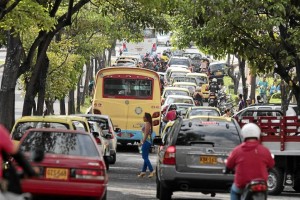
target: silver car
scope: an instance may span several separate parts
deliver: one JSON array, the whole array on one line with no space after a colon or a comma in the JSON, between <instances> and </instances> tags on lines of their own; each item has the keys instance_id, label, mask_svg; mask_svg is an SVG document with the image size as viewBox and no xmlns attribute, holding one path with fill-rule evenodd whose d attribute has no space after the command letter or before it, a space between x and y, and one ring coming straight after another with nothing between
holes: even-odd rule
<instances>
[{"instance_id":1,"label":"silver car","mask_svg":"<svg viewBox=\"0 0 300 200\"><path fill-rule=\"evenodd\" d=\"M99 123L100 126L104 134L104 135L109 134L111 135L111 138L109 140L109 146L111 159L110 160L110 164L115 164L117 155L117 133L121 132L121 129L119 128L114 128L111 118L107 115L89 114L76 114L79 116L86 117L88 121L94 121L98 123Z\"/></svg>"},{"instance_id":2,"label":"silver car","mask_svg":"<svg viewBox=\"0 0 300 200\"><path fill-rule=\"evenodd\" d=\"M157 167L156 171L157 177L157 198L164 200L170 200L174 191L196 191L213 196L218 192L228 192L233 182L234 175L224 175L223 170L225 166L224 162L233 148L241 143L240 129L238 123L233 119L229 119L221 117L209 117L205 116L195 119L177 119L167 134L163 141L159 138L154 139L154 145L163 145L158 153Z\"/></svg>"}]
</instances>

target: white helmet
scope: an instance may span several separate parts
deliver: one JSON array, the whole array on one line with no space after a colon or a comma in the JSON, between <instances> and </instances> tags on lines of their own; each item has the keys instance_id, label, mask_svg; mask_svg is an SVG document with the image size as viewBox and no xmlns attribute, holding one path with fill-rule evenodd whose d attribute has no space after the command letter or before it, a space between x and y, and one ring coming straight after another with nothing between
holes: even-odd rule
<instances>
[{"instance_id":1,"label":"white helmet","mask_svg":"<svg viewBox=\"0 0 300 200\"><path fill-rule=\"evenodd\" d=\"M260 136L261 130L256 124L252 123L247 123L249 124L244 125L241 130L241 134L242 134L244 141L247 138L255 138L260 139Z\"/></svg>"},{"instance_id":2,"label":"white helmet","mask_svg":"<svg viewBox=\"0 0 300 200\"><path fill-rule=\"evenodd\" d=\"M217 80L218 79L214 78L213 77L212 82L217 82Z\"/></svg>"}]
</instances>

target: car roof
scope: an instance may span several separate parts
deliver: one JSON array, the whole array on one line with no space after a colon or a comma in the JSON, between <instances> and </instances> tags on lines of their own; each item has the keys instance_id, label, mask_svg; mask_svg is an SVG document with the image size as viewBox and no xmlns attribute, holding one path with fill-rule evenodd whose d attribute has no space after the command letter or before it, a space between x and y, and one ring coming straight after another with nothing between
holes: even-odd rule
<instances>
[{"instance_id":1,"label":"car roof","mask_svg":"<svg viewBox=\"0 0 300 200\"><path fill-rule=\"evenodd\" d=\"M183 65L173 64L171 65L169 66L171 67L173 67L176 68L174 67L179 68L188 68L188 66L187 65Z\"/></svg>"},{"instance_id":2,"label":"car roof","mask_svg":"<svg viewBox=\"0 0 300 200\"><path fill-rule=\"evenodd\" d=\"M111 118L107 115L104 115L100 114L102 115L96 114L75 114L75 116L87 117L102 118L108 119Z\"/></svg>"},{"instance_id":3,"label":"car roof","mask_svg":"<svg viewBox=\"0 0 300 200\"><path fill-rule=\"evenodd\" d=\"M72 115L48 115L46 116L26 116L19 118L16 122L36 121L44 121L60 122L64 123L69 121L72 120L82 121L86 121L86 119L84 117Z\"/></svg>"},{"instance_id":4,"label":"car roof","mask_svg":"<svg viewBox=\"0 0 300 200\"><path fill-rule=\"evenodd\" d=\"M193 98L189 96L177 95L168 95L167 99L168 98L180 98L193 99Z\"/></svg>"},{"instance_id":5,"label":"car roof","mask_svg":"<svg viewBox=\"0 0 300 200\"><path fill-rule=\"evenodd\" d=\"M194 106L189 109L200 109L207 110L208 109L215 110L219 111L219 109L215 107L207 106Z\"/></svg>"},{"instance_id":6,"label":"car roof","mask_svg":"<svg viewBox=\"0 0 300 200\"><path fill-rule=\"evenodd\" d=\"M211 122L215 121L216 122L222 122L226 123L227 122L231 122L232 120L232 118L231 117L215 116L193 116L192 118L188 119L184 119L185 121L188 120L196 120L200 119L202 121Z\"/></svg>"},{"instance_id":7,"label":"car roof","mask_svg":"<svg viewBox=\"0 0 300 200\"><path fill-rule=\"evenodd\" d=\"M208 77L207 74L203 73L188 73L187 76L199 76Z\"/></svg>"},{"instance_id":8,"label":"car roof","mask_svg":"<svg viewBox=\"0 0 300 200\"><path fill-rule=\"evenodd\" d=\"M171 72L186 72L190 73L190 70L189 70L185 68L177 67L175 67L171 69Z\"/></svg>"},{"instance_id":9,"label":"car roof","mask_svg":"<svg viewBox=\"0 0 300 200\"><path fill-rule=\"evenodd\" d=\"M184 59L188 60L189 58L181 56L172 56L171 59L173 58L180 59Z\"/></svg>"},{"instance_id":10,"label":"car roof","mask_svg":"<svg viewBox=\"0 0 300 200\"><path fill-rule=\"evenodd\" d=\"M166 87L165 86L164 91L169 90L177 90L180 91L178 90L185 91L189 92L190 91L186 88L176 87Z\"/></svg>"},{"instance_id":11,"label":"car roof","mask_svg":"<svg viewBox=\"0 0 300 200\"><path fill-rule=\"evenodd\" d=\"M176 82L172 84L175 85L184 85L197 86L197 84L196 83L188 82Z\"/></svg>"}]
</instances>

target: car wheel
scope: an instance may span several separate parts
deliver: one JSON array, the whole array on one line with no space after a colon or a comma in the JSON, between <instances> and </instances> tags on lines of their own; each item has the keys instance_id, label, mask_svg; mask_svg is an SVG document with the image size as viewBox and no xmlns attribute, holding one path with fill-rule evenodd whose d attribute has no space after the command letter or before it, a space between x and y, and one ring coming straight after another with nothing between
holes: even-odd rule
<instances>
[{"instance_id":1,"label":"car wheel","mask_svg":"<svg viewBox=\"0 0 300 200\"><path fill-rule=\"evenodd\" d=\"M269 171L268 182L267 180L268 188L268 194L273 195L278 195L282 192L284 188L283 183L283 172L279 168L275 167Z\"/></svg>"},{"instance_id":2,"label":"car wheel","mask_svg":"<svg viewBox=\"0 0 300 200\"><path fill-rule=\"evenodd\" d=\"M104 156L104 161L106 166L106 170L109 170L109 160L108 156Z\"/></svg>"},{"instance_id":3,"label":"car wheel","mask_svg":"<svg viewBox=\"0 0 300 200\"><path fill-rule=\"evenodd\" d=\"M116 162L116 153L114 153L110 156L112 157L110 164L115 164Z\"/></svg>"},{"instance_id":4,"label":"car wheel","mask_svg":"<svg viewBox=\"0 0 300 200\"><path fill-rule=\"evenodd\" d=\"M160 188L159 190L160 194L159 192L160 196L159 196L160 198L158 199L163 200L171 200L172 195L172 191L168 188L164 187L163 184L160 183Z\"/></svg>"},{"instance_id":5,"label":"car wheel","mask_svg":"<svg viewBox=\"0 0 300 200\"><path fill-rule=\"evenodd\" d=\"M156 180L156 198L159 199L160 199L160 182L157 178Z\"/></svg>"},{"instance_id":6,"label":"car wheel","mask_svg":"<svg viewBox=\"0 0 300 200\"><path fill-rule=\"evenodd\" d=\"M107 192L106 190L105 194L101 200L107 200Z\"/></svg>"}]
</instances>

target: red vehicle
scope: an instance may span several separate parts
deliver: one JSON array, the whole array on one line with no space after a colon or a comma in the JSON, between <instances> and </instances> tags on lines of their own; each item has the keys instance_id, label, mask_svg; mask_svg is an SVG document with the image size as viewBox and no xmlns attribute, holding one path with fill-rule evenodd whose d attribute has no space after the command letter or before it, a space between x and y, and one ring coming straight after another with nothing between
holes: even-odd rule
<instances>
[{"instance_id":1,"label":"red vehicle","mask_svg":"<svg viewBox=\"0 0 300 200\"><path fill-rule=\"evenodd\" d=\"M91 134L83 132L71 130L51 129L30 129L22 138L20 144L20 149L28 156L36 147L45 151L45 157L43 161L39 163L30 163L34 166L40 167L40 176L37 178L24 179L22 182L22 186L23 192L27 192L33 195L52 196L90 197L96 200L106 199L108 179L106 168L103 157L97 147L95 140Z\"/></svg>"},{"instance_id":2,"label":"red vehicle","mask_svg":"<svg viewBox=\"0 0 300 200\"><path fill-rule=\"evenodd\" d=\"M269 194L274 195L278 195L284 190L284 186L288 186L292 187L296 192L300 192L300 173L299 169L300 163L300 116L272 116L271 112L269 116L249 116L238 116L238 123L242 126L247 123L256 123L261 129L261 143L268 148L274 156L275 163L275 167L269 171L269 176L267 181ZM266 111L262 111L263 114Z\"/></svg>"}]
</instances>

